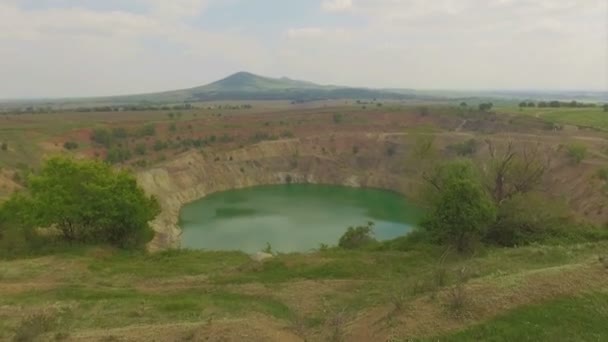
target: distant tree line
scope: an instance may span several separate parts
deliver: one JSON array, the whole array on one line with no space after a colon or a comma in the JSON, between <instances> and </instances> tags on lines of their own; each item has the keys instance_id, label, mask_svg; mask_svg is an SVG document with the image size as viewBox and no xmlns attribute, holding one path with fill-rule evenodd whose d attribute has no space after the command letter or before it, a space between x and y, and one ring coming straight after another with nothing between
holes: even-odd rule
<instances>
[{"instance_id":1,"label":"distant tree line","mask_svg":"<svg viewBox=\"0 0 608 342\"><path fill-rule=\"evenodd\" d=\"M188 110L197 109L191 103L183 103L183 104L169 105L152 105L148 104L126 105L89 106L83 106L75 108L57 108L50 106L31 106L11 108L0 111L1 114L42 114L64 112L113 112L136 111L157 111L180 110Z\"/></svg>"},{"instance_id":2,"label":"distant tree line","mask_svg":"<svg viewBox=\"0 0 608 342\"><path fill-rule=\"evenodd\" d=\"M558 108L562 107L571 108L590 108L597 107L597 104L593 103L587 103L575 101L576 100L570 101L560 101L554 100L552 101L541 101L537 102L529 101L523 101L518 104L520 108L530 107L547 108Z\"/></svg>"}]
</instances>

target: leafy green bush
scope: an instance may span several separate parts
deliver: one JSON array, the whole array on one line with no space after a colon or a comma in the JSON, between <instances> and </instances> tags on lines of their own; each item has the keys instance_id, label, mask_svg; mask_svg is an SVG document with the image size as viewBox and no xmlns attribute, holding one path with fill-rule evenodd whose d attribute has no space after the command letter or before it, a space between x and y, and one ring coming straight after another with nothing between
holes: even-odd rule
<instances>
[{"instance_id":1,"label":"leafy green bush","mask_svg":"<svg viewBox=\"0 0 608 342\"><path fill-rule=\"evenodd\" d=\"M0 256L6 257L18 255L26 254L32 249L38 247L44 243L38 236L33 226L25 223L29 221L28 212L30 203L21 194L15 194L0 207Z\"/></svg>"},{"instance_id":2,"label":"leafy green bush","mask_svg":"<svg viewBox=\"0 0 608 342\"><path fill-rule=\"evenodd\" d=\"M373 231L374 223L369 221L366 225L353 227L349 227L343 236L339 239L339 247L347 249L355 249L363 247L377 241L373 237Z\"/></svg>"},{"instance_id":3,"label":"leafy green bush","mask_svg":"<svg viewBox=\"0 0 608 342\"><path fill-rule=\"evenodd\" d=\"M14 223L6 229L14 231L18 229L31 232L33 227L52 227L46 235L56 229L62 241L88 243L105 243L124 248L141 246L152 237L152 232L148 224L159 212L159 206L155 199L147 196L138 186L134 177L125 171L115 171L107 164L96 161L76 161L65 158L52 158L46 162L39 174L30 177L29 192L26 196L16 194L2 208L2 222Z\"/></svg>"},{"instance_id":4,"label":"leafy green bush","mask_svg":"<svg viewBox=\"0 0 608 342\"><path fill-rule=\"evenodd\" d=\"M431 185L428 195L430 210L421 225L437 243L454 245L459 252L471 251L477 242L479 242L495 219L496 210L493 202L481 184L478 176L475 172L471 162L463 160L448 163L439 167L435 172L434 176L428 178Z\"/></svg>"},{"instance_id":5,"label":"leafy green bush","mask_svg":"<svg viewBox=\"0 0 608 342\"><path fill-rule=\"evenodd\" d=\"M571 143L567 148L567 153L571 160L574 164L579 164L586 158L587 154L587 148L586 146L579 143Z\"/></svg>"}]
</instances>

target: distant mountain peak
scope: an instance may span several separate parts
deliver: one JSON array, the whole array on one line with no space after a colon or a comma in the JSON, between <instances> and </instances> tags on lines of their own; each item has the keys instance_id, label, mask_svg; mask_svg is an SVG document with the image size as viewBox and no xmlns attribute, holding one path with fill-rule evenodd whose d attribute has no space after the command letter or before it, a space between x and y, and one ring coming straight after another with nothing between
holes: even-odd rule
<instances>
[{"instance_id":1,"label":"distant mountain peak","mask_svg":"<svg viewBox=\"0 0 608 342\"><path fill-rule=\"evenodd\" d=\"M220 80L205 86L196 88L195 89L203 91L224 91L228 92L259 91L268 91L294 89L324 89L328 87L309 82L294 80L287 77L273 78L261 76L245 71L240 71Z\"/></svg>"}]
</instances>

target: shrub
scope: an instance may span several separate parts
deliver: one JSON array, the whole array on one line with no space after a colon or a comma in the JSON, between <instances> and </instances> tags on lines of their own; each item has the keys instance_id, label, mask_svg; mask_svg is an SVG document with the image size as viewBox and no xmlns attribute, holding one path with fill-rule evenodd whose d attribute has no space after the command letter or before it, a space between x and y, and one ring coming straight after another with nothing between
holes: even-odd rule
<instances>
[{"instance_id":1,"label":"shrub","mask_svg":"<svg viewBox=\"0 0 608 342\"><path fill-rule=\"evenodd\" d=\"M143 168L147 167L148 163L148 161L144 159L143 159L136 161L134 165L137 167Z\"/></svg>"},{"instance_id":2,"label":"shrub","mask_svg":"<svg viewBox=\"0 0 608 342\"><path fill-rule=\"evenodd\" d=\"M276 140L276 137L269 134L265 132L256 132L251 138L250 140L254 143L256 143L267 140Z\"/></svg>"},{"instance_id":3,"label":"shrub","mask_svg":"<svg viewBox=\"0 0 608 342\"><path fill-rule=\"evenodd\" d=\"M608 181L608 168L602 168L598 170L597 173L598 178L603 181Z\"/></svg>"},{"instance_id":4,"label":"shrub","mask_svg":"<svg viewBox=\"0 0 608 342\"><path fill-rule=\"evenodd\" d=\"M137 145L136 145L135 149L135 153L138 155L145 155L147 150L146 145L142 143L141 143Z\"/></svg>"},{"instance_id":5,"label":"shrub","mask_svg":"<svg viewBox=\"0 0 608 342\"><path fill-rule=\"evenodd\" d=\"M131 153L129 150L117 147L114 147L109 149L107 153L106 160L109 163L113 164L120 163L124 162L128 160L132 157Z\"/></svg>"},{"instance_id":6,"label":"shrub","mask_svg":"<svg viewBox=\"0 0 608 342\"><path fill-rule=\"evenodd\" d=\"M373 237L373 231L374 223L369 221L366 225L353 227L354 226L349 227L343 236L339 239L339 247L347 249L355 249L363 247L372 243L376 241Z\"/></svg>"},{"instance_id":7,"label":"shrub","mask_svg":"<svg viewBox=\"0 0 608 342\"><path fill-rule=\"evenodd\" d=\"M339 113L336 113L335 115L334 113L332 118L334 123L337 124L342 123L343 121L343 115Z\"/></svg>"},{"instance_id":8,"label":"shrub","mask_svg":"<svg viewBox=\"0 0 608 342\"><path fill-rule=\"evenodd\" d=\"M71 141L68 141L64 143L63 147L67 150L73 150L77 149L79 145L75 142Z\"/></svg>"},{"instance_id":9,"label":"shrub","mask_svg":"<svg viewBox=\"0 0 608 342\"><path fill-rule=\"evenodd\" d=\"M586 158L587 154L587 147L584 145L577 143L573 143L568 146L567 153L569 157L574 164L579 164Z\"/></svg>"},{"instance_id":10,"label":"shrub","mask_svg":"<svg viewBox=\"0 0 608 342\"><path fill-rule=\"evenodd\" d=\"M168 147L167 143L159 140L155 141L153 148L155 151L160 151Z\"/></svg>"},{"instance_id":11,"label":"shrub","mask_svg":"<svg viewBox=\"0 0 608 342\"><path fill-rule=\"evenodd\" d=\"M502 202L498 210L496 223L489 230L485 240L491 243L509 247L513 246L524 245L536 242L544 242L551 238L564 235L568 227L573 226L569 213L569 210L566 204L547 198L536 193L530 193L526 194L518 194Z\"/></svg>"},{"instance_id":12,"label":"shrub","mask_svg":"<svg viewBox=\"0 0 608 342\"><path fill-rule=\"evenodd\" d=\"M418 161L426 159L432 159L436 156L435 137L432 135L418 135L415 139L411 154L412 158Z\"/></svg>"},{"instance_id":13,"label":"shrub","mask_svg":"<svg viewBox=\"0 0 608 342\"><path fill-rule=\"evenodd\" d=\"M91 136L91 140L96 143L105 147L110 147L110 146L112 142L112 136L109 130L104 128L97 128L99 129L94 129Z\"/></svg>"},{"instance_id":14,"label":"shrub","mask_svg":"<svg viewBox=\"0 0 608 342\"><path fill-rule=\"evenodd\" d=\"M55 319L50 316L45 314L39 313L24 318L20 323L15 332L13 339L13 341L18 342L28 342L37 340L39 336L48 332L52 330L55 324Z\"/></svg>"},{"instance_id":15,"label":"shrub","mask_svg":"<svg viewBox=\"0 0 608 342\"><path fill-rule=\"evenodd\" d=\"M140 137L150 136L154 136L156 133L156 126L153 124L147 124L143 126L137 131L137 135Z\"/></svg>"},{"instance_id":16,"label":"shrub","mask_svg":"<svg viewBox=\"0 0 608 342\"><path fill-rule=\"evenodd\" d=\"M8 150L8 146L6 142L4 142L0 145L0 149L3 151L7 151Z\"/></svg>"},{"instance_id":17,"label":"shrub","mask_svg":"<svg viewBox=\"0 0 608 342\"><path fill-rule=\"evenodd\" d=\"M114 128L112 131L112 136L117 139L123 139L128 137L128 134L125 128L119 127L118 128Z\"/></svg>"},{"instance_id":18,"label":"shrub","mask_svg":"<svg viewBox=\"0 0 608 342\"><path fill-rule=\"evenodd\" d=\"M468 156L473 155L477 152L478 146L478 141L472 138L464 142L448 146L448 150L452 151L456 154L460 156Z\"/></svg>"},{"instance_id":19,"label":"shrub","mask_svg":"<svg viewBox=\"0 0 608 342\"><path fill-rule=\"evenodd\" d=\"M281 137L284 138L293 138L294 136L294 134L290 131L286 131L288 130L281 132Z\"/></svg>"},{"instance_id":20,"label":"shrub","mask_svg":"<svg viewBox=\"0 0 608 342\"><path fill-rule=\"evenodd\" d=\"M234 141L234 139L233 137L228 135L229 134L224 134L217 140L221 143L229 143L233 141Z\"/></svg>"},{"instance_id":21,"label":"shrub","mask_svg":"<svg viewBox=\"0 0 608 342\"><path fill-rule=\"evenodd\" d=\"M493 103L489 102L491 103L480 103L478 107L479 111L485 112L489 111L494 107Z\"/></svg>"},{"instance_id":22,"label":"shrub","mask_svg":"<svg viewBox=\"0 0 608 342\"><path fill-rule=\"evenodd\" d=\"M468 279L465 269L461 269L458 273L457 282L454 286L451 287L447 294L447 308L452 315L456 318L461 319L465 316L471 304L471 299L470 299L465 285Z\"/></svg>"}]
</instances>

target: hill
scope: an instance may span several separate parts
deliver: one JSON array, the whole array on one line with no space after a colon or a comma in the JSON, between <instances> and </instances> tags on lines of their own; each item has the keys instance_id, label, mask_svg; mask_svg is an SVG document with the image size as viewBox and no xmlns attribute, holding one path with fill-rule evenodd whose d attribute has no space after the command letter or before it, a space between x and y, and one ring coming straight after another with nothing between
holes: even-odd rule
<instances>
[{"instance_id":1,"label":"hill","mask_svg":"<svg viewBox=\"0 0 608 342\"><path fill-rule=\"evenodd\" d=\"M381 90L322 85L306 81L294 80L286 77L278 78L265 77L246 72L239 72L207 85L187 89L157 93L104 98L97 99L103 102L121 102L125 103L142 102L187 102L229 100L274 100L305 101L348 98L384 98L405 99L413 97L411 95Z\"/></svg>"},{"instance_id":2,"label":"hill","mask_svg":"<svg viewBox=\"0 0 608 342\"><path fill-rule=\"evenodd\" d=\"M278 78L265 77L246 72L239 72L207 85L184 89L144 94L102 97L75 98L23 100L13 100L3 103L8 106L39 105L80 105L85 103L90 104L157 104L230 100L236 101L241 100L284 100L300 102L335 99L409 99L415 97L410 94L365 88L356 88L339 86L321 85L306 81L294 80L286 77Z\"/></svg>"}]
</instances>

